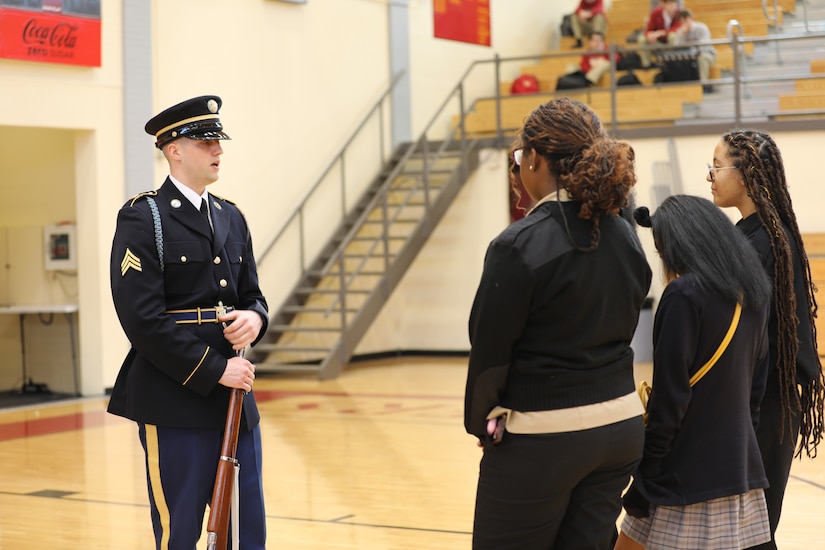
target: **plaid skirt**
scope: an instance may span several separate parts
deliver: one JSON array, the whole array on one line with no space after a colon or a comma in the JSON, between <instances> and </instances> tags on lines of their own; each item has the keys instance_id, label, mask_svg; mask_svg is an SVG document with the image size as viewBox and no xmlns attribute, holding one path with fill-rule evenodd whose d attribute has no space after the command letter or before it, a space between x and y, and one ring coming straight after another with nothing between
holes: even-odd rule
<instances>
[{"instance_id":1,"label":"plaid skirt","mask_svg":"<svg viewBox=\"0 0 825 550\"><path fill-rule=\"evenodd\" d=\"M627 536L648 549L689 550L738 550L770 541L770 527L765 498L764 489L754 489L745 494L719 498L686 506L651 506L651 516L644 519L625 515L620 528Z\"/></svg>"}]
</instances>

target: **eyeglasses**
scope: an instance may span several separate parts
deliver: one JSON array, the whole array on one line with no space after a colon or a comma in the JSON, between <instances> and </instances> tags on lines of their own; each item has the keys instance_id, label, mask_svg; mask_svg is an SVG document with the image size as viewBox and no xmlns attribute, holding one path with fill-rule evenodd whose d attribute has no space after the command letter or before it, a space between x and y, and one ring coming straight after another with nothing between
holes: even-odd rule
<instances>
[{"instance_id":1,"label":"eyeglasses","mask_svg":"<svg viewBox=\"0 0 825 550\"><path fill-rule=\"evenodd\" d=\"M708 171L711 182L715 182L715 172L726 169L738 169L739 167L735 165L715 168L709 163L707 163Z\"/></svg>"},{"instance_id":2,"label":"eyeglasses","mask_svg":"<svg viewBox=\"0 0 825 550\"><path fill-rule=\"evenodd\" d=\"M516 167L520 167L522 159L523 153L523 148L520 148L513 151L513 157Z\"/></svg>"}]
</instances>

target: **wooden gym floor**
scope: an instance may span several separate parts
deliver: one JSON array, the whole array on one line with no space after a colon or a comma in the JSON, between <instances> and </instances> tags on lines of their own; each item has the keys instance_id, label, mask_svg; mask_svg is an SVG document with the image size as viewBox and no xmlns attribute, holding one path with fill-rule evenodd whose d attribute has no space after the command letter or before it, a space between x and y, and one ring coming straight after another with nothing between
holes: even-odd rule
<instances>
[{"instance_id":1,"label":"wooden gym floor","mask_svg":"<svg viewBox=\"0 0 825 550\"><path fill-rule=\"evenodd\" d=\"M470 549L475 487L480 450L462 428L465 358L406 358L353 364L337 380L321 381L309 376L261 375L254 386L262 416L268 537L270 547L289 549ZM105 550L144 550L152 547L142 453L133 423L105 413L106 399L86 399L0 411L0 550L66 549ZM825 506L825 459L795 461L778 538L782 550L825 548L817 523ZM649 365L641 365L639 375L649 380Z\"/></svg>"}]
</instances>

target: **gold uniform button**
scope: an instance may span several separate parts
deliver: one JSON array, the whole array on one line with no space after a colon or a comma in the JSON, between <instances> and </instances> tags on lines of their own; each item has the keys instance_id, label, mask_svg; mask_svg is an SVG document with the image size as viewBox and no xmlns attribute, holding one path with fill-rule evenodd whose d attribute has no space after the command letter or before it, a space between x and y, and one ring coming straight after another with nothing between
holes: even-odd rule
<instances>
[{"instance_id":1,"label":"gold uniform button","mask_svg":"<svg viewBox=\"0 0 825 550\"><path fill-rule=\"evenodd\" d=\"M239 262L242 262L243 260L242 256L239 256Z\"/></svg>"},{"instance_id":2,"label":"gold uniform button","mask_svg":"<svg viewBox=\"0 0 825 550\"><path fill-rule=\"evenodd\" d=\"M216 265L221 263L221 261L220 257L216 257L213 259L213 263Z\"/></svg>"},{"instance_id":3,"label":"gold uniform button","mask_svg":"<svg viewBox=\"0 0 825 550\"><path fill-rule=\"evenodd\" d=\"M183 263L185 263L187 262L187 258L185 255L180 257L180 261Z\"/></svg>"},{"instance_id":4,"label":"gold uniform button","mask_svg":"<svg viewBox=\"0 0 825 550\"><path fill-rule=\"evenodd\" d=\"M222 287L226 287L228 283L227 282L225 279L221 279L219 282L219 285Z\"/></svg>"}]
</instances>

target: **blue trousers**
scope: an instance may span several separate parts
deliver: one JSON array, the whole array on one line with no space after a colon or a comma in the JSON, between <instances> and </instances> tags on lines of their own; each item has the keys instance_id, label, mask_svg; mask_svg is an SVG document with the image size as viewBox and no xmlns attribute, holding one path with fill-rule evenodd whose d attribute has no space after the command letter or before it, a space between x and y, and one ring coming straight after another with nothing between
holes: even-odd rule
<instances>
[{"instance_id":1,"label":"blue trousers","mask_svg":"<svg viewBox=\"0 0 825 550\"><path fill-rule=\"evenodd\" d=\"M202 530L206 506L211 500L222 440L222 430L166 428L138 423L139 437L145 452L147 481L156 550L194 550ZM264 550L266 536L264 499L262 485L262 455L260 431L257 426L251 431L242 429L239 434L236 458L240 464L239 483L239 501L240 546L244 550ZM227 548L231 548L231 532Z\"/></svg>"}]
</instances>

